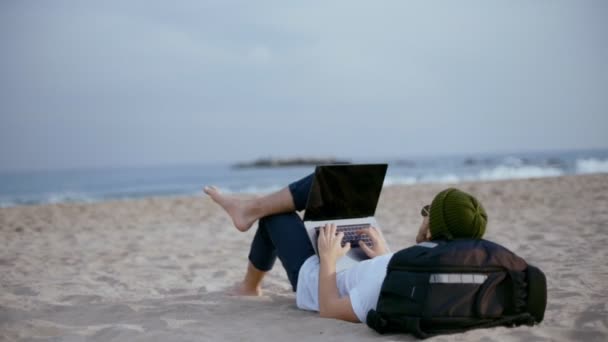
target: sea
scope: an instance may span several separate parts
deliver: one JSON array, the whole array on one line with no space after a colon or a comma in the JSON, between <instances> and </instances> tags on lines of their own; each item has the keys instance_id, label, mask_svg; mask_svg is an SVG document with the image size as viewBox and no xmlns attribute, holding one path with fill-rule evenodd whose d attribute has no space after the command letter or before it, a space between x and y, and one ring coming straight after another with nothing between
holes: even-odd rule
<instances>
[{"instance_id":1,"label":"sea","mask_svg":"<svg viewBox=\"0 0 608 342\"><path fill-rule=\"evenodd\" d=\"M133 199L154 196L201 196L203 185L216 185L225 192L238 193L266 193L280 189L289 183L313 172L314 166L266 168L234 168L235 163L212 163L135 167L114 167L87 169L0 172L0 207L73 202L85 203L117 199ZM385 185L437 183L451 184L466 181L485 181L532 178L598 173L608 173L608 150L594 150L479 154L424 157L376 159L372 158L350 159L352 163L373 163L380 162L389 164Z\"/></svg>"}]
</instances>

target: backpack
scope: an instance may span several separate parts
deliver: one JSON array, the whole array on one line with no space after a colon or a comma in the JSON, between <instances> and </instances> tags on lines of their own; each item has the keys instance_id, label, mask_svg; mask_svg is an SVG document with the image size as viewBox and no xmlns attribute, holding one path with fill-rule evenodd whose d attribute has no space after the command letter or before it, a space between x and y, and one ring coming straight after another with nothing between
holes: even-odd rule
<instances>
[{"instance_id":1,"label":"backpack","mask_svg":"<svg viewBox=\"0 0 608 342\"><path fill-rule=\"evenodd\" d=\"M527 264L524 260L500 245L483 239L461 239L457 240L425 242L400 251L394 254L388 264L387 273L382 285L376 309L368 312L366 319L367 325L381 334L399 332L411 333L419 338L426 338L434 335L460 332L472 329L504 326L533 325L543 320L546 304L546 278L542 271L535 267Z\"/></svg>"}]
</instances>

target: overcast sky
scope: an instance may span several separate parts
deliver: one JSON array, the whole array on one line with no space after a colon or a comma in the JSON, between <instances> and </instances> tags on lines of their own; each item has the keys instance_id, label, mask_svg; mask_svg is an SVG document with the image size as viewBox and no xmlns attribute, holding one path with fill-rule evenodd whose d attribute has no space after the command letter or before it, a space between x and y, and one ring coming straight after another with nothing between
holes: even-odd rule
<instances>
[{"instance_id":1,"label":"overcast sky","mask_svg":"<svg viewBox=\"0 0 608 342\"><path fill-rule=\"evenodd\" d=\"M305 1L78 1L0 1L0 169L43 169L249 160L265 156L407 157L412 155L597 148L608 148L608 1Z\"/></svg>"}]
</instances>

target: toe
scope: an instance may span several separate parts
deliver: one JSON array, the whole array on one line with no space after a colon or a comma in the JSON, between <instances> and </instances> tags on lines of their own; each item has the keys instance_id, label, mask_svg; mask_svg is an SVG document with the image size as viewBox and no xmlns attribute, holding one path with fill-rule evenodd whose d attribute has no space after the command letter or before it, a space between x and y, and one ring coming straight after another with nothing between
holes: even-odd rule
<instances>
[{"instance_id":1,"label":"toe","mask_svg":"<svg viewBox=\"0 0 608 342\"><path fill-rule=\"evenodd\" d=\"M205 193L211 195L209 194L215 193L217 192L217 188L213 186L205 186L203 189L203 190Z\"/></svg>"},{"instance_id":2,"label":"toe","mask_svg":"<svg viewBox=\"0 0 608 342\"><path fill-rule=\"evenodd\" d=\"M212 187L208 186L205 186L203 190L205 194L206 194L212 197L216 194L216 190Z\"/></svg>"}]
</instances>

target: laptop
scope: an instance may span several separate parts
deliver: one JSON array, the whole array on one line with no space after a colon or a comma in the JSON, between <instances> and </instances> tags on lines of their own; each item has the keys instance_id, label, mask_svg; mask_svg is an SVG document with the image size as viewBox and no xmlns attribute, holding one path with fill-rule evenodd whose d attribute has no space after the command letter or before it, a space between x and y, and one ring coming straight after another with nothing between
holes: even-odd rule
<instances>
[{"instance_id":1,"label":"laptop","mask_svg":"<svg viewBox=\"0 0 608 342\"><path fill-rule=\"evenodd\" d=\"M351 242L351 250L337 262L337 271L350 267L359 262L369 258L359 246L359 243L366 243L371 246L371 241L365 235L361 236L355 232L368 227L372 226L378 229L381 240L385 240L374 216L388 166L387 164L339 164L337 165L321 165L316 168L303 219L308 235L317 255L318 253L317 242L320 229L326 224L331 223L336 224L338 232L342 231L346 234L341 244Z\"/></svg>"}]
</instances>

